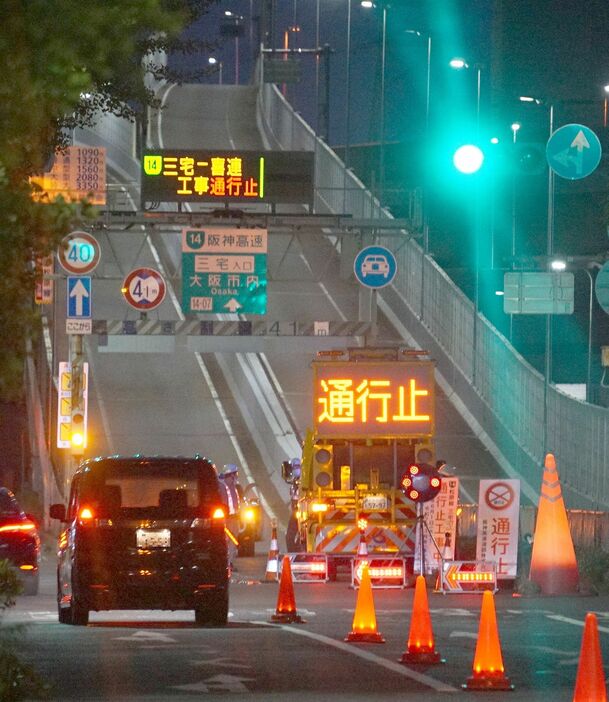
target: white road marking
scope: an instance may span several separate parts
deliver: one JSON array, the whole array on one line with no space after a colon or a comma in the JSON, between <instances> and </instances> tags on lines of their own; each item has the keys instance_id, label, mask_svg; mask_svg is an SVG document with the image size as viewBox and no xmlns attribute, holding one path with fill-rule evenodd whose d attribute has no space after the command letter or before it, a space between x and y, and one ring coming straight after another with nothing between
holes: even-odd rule
<instances>
[{"instance_id":1,"label":"white road marking","mask_svg":"<svg viewBox=\"0 0 609 702\"><path fill-rule=\"evenodd\" d=\"M224 674L220 674L207 679L198 683L176 686L172 686L172 689L177 689L185 691L202 693L222 691L222 692L243 693L250 692L244 683L257 680L254 678L240 677Z\"/></svg>"},{"instance_id":2,"label":"white road marking","mask_svg":"<svg viewBox=\"0 0 609 702\"><path fill-rule=\"evenodd\" d=\"M114 637L114 640L127 641L137 643L177 643L178 640L166 634L154 631L149 631L139 630L128 636L122 637Z\"/></svg>"},{"instance_id":3,"label":"white road marking","mask_svg":"<svg viewBox=\"0 0 609 702\"><path fill-rule=\"evenodd\" d=\"M385 668L404 677L406 677L428 687L440 692L460 692L454 687L411 669L401 664L385 659L370 652L331 638L302 629L290 626L281 625L281 628L293 634L309 638L360 658L368 662ZM252 622L252 623L261 625L272 626L265 622Z\"/></svg>"},{"instance_id":4,"label":"white road marking","mask_svg":"<svg viewBox=\"0 0 609 702\"><path fill-rule=\"evenodd\" d=\"M477 640L479 634L472 632L456 631L452 631L449 636L449 638L467 638Z\"/></svg>"},{"instance_id":5,"label":"white road marking","mask_svg":"<svg viewBox=\"0 0 609 702\"><path fill-rule=\"evenodd\" d=\"M229 658L225 657L217 657L211 659L195 661L193 660L190 661L191 665L196 666L218 666L235 668L248 669L253 669L249 664L240 663L236 662Z\"/></svg>"},{"instance_id":6,"label":"white road marking","mask_svg":"<svg viewBox=\"0 0 609 702\"><path fill-rule=\"evenodd\" d=\"M546 617L552 620L570 624L581 627L583 628L585 623L583 619L581 620L575 619L561 615L551 614L546 614ZM600 632L609 634L609 627L598 625L598 631Z\"/></svg>"}]
</instances>

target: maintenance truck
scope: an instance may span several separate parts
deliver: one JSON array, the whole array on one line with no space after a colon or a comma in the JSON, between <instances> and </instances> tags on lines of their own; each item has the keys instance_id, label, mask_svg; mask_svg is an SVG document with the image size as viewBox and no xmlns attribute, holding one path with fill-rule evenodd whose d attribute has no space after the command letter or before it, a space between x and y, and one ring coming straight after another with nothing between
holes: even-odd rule
<instances>
[{"instance_id":1,"label":"maintenance truck","mask_svg":"<svg viewBox=\"0 0 609 702\"><path fill-rule=\"evenodd\" d=\"M287 550L326 554L328 558L328 577L334 579L337 566L349 565L364 538L369 555L413 557L415 545L416 503L406 497L401 481L409 467L415 464L435 471L433 442L434 432L434 364L426 352L400 348L353 348L343 351L320 352L313 362L313 427L306 432L301 458L282 462L283 479L290 484L292 512L287 533Z\"/></svg>"}]
</instances>

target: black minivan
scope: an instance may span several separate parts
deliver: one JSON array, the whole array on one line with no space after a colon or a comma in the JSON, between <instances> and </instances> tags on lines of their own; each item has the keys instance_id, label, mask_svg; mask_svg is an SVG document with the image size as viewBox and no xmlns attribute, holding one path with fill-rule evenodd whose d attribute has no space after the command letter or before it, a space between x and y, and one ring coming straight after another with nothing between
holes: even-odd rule
<instances>
[{"instance_id":1,"label":"black minivan","mask_svg":"<svg viewBox=\"0 0 609 702\"><path fill-rule=\"evenodd\" d=\"M66 524L59 538L57 578L58 621L66 624L87 625L90 611L117 609L160 609L173 610L194 609L196 624L221 626L227 623L229 569L225 530L225 515L216 468L210 460L202 457L137 457L112 456L86 459L73 476L67 510L63 504L51 505L50 516Z\"/></svg>"}]
</instances>

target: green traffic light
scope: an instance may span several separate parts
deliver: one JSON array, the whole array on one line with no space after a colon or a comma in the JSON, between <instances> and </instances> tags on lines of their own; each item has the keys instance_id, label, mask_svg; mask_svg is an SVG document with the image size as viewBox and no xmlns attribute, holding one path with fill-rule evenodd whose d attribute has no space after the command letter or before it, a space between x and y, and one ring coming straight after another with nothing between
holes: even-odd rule
<instances>
[{"instance_id":1,"label":"green traffic light","mask_svg":"<svg viewBox=\"0 0 609 702\"><path fill-rule=\"evenodd\" d=\"M472 174L477 172L482 167L484 160L484 154L480 148L472 144L468 144L460 147L456 150L453 156L453 163L456 169L462 173L467 174Z\"/></svg>"}]
</instances>

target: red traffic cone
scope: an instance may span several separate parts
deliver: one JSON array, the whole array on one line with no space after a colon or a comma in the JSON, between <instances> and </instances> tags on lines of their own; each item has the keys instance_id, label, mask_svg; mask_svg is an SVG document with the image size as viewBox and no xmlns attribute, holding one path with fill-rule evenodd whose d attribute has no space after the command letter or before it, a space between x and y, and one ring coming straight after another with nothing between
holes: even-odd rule
<instances>
[{"instance_id":1,"label":"red traffic cone","mask_svg":"<svg viewBox=\"0 0 609 702\"><path fill-rule=\"evenodd\" d=\"M400 662L408 664L417 663L432 664L443 663L444 661L436 650L434 640L429 610L425 580L420 574L416 579L411 623L407 645L407 649L400 658Z\"/></svg>"},{"instance_id":2,"label":"red traffic cone","mask_svg":"<svg viewBox=\"0 0 609 702\"><path fill-rule=\"evenodd\" d=\"M606 684L601 653L596 614L588 613L586 616L574 693L573 702L607 702Z\"/></svg>"},{"instance_id":3,"label":"red traffic cone","mask_svg":"<svg viewBox=\"0 0 609 702\"><path fill-rule=\"evenodd\" d=\"M352 627L352 631L343 639L348 642L373 643L385 643L385 639L378 633L377 628L373 596L368 564L364 564L362 571L362 575L356 603L356 605Z\"/></svg>"},{"instance_id":4,"label":"red traffic cone","mask_svg":"<svg viewBox=\"0 0 609 702\"><path fill-rule=\"evenodd\" d=\"M553 595L573 593L577 591L579 580L577 563L554 456L550 453L546 455L531 557L530 580L539 585L542 594Z\"/></svg>"},{"instance_id":5,"label":"red traffic cone","mask_svg":"<svg viewBox=\"0 0 609 702\"><path fill-rule=\"evenodd\" d=\"M274 518L271 523L272 529L272 533L265 574L265 582L276 582L278 578L278 561L279 555L277 537L277 524Z\"/></svg>"},{"instance_id":6,"label":"red traffic cone","mask_svg":"<svg viewBox=\"0 0 609 702\"><path fill-rule=\"evenodd\" d=\"M493 593L487 589L483 594L478 636L473 665L473 674L463 686L464 689L477 690L514 690L513 686L510 681L505 675L497 627Z\"/></svg>"},{"instance_id":7,"label":"red traffic cone","mask_svg":"<svg viewBox=\"0 0 609 702\"><path fill-rule=\"evenodd\" d=\"M291 571L290 560L288 555L283 557L276 612L271 618L271 622L286 623L305 623L297 613Z\"/></svg>"}]
</instances>

